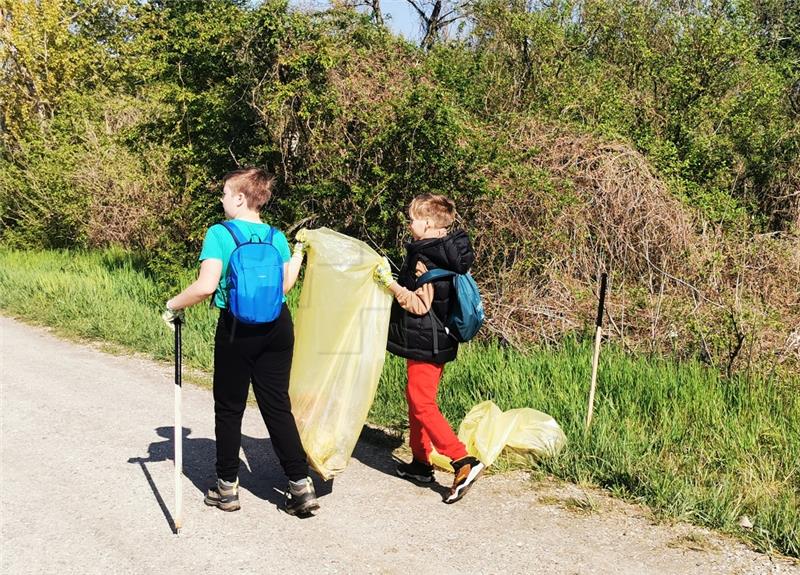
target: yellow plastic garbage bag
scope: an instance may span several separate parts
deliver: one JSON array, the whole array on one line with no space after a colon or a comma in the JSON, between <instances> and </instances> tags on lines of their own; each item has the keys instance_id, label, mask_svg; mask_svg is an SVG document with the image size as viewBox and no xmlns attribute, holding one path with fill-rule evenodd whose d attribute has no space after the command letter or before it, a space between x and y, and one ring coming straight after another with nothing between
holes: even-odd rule
<instances>
[{"instance_id":1,"label":"yellow plastic garbage bag","mask_svg":"<svg viewBox=\"0 0 800 575\"><path fill-rule=\"evenodd\" d=\"M508 447L520 451L531 452L541 457L557 454L566 443L566 437L557 422L548 414L529 408L513 409L503 412L491 401L484 401L471 409L466 415L459 428L458 437L465 445L469 454L475 456L488 467L494 462L504 448ZM433 451L431 462L442 468L452 470L449 459Z\"/></svg>"},{"instance_id":2,"label":"yellow plastic garbage bag","mask_svg":"<svg viewBox=\"0 0 800 575\"><path fill-rule=\"evenodd\" d=\"M373 273L382 258L365 243L326 228L304 231L308 258L295 321L295 343L289 390L293 412L310 465L326 480L346 467L371 406L384 363L392 295L374 282Z\"/></svg>"}]
</instances>

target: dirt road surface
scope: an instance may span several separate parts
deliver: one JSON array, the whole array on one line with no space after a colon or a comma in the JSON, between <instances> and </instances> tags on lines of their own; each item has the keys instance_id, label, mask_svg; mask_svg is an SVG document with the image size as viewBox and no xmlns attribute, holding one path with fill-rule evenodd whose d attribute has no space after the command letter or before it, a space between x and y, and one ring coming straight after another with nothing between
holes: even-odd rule
<instances>
[{"instance_id":1,"label":"dirt road surface","mask_svg":"<svg viewBox=\"0 0 800 575\"><path fill-rule=\"evenodd\" d=\"M568 485L530 482L524 472L483 477L464 500L448 507L440 499L452 476L438 473L440 488L420 487L394 477L390 447L373 441L360 441L348 470L330 483L316 482L322 508L315 517L300 520L278 510L285 484L257 409L248 408L243 428L241 512L225 513L202 504L202 491L213 478L214 445L212 396L208 389L184 385L184 526L178 536L171 529L174 506L172 447L173 395L171 366L99 352L95 347L60 340L45 330L0 317L2 432L0 480L2 535L0 546L1 574L176 574L180 573L401 574L541 573L554 574L799 574L798 564L754 552L739 543L687 525L655 525L643 509Z\"/></svg>"}]
</instances>

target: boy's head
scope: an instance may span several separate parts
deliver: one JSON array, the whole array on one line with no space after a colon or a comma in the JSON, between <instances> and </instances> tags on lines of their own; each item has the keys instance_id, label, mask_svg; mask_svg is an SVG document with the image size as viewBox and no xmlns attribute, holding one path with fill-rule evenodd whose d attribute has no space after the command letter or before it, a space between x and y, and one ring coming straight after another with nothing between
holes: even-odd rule
<instances>
[{"instance_id":1,"label":"boy's head","mask_svg":"<svg viewBox=\"0 0 800 575\"><path fill-rule=\"evenodd\" d=\"M423 239L446 236L447 229L454 222L456 215L455 203L445 196L432 194L421 194L413 199L409 207L410 227L414 239Z\"/></svg>"},{"instance_id":2,"label":"boy's head","mask_svg":"<svg viewBox=\"0 0 800 575\"><path fill-rule=\"evenodd\" d=\"M227 214L230 208L234 209L243 202L246 208L257 212L269 201L275 181L275 176L260 168L246 168L230 172L223 177L223 204Z\"/></svg>"}]
</instances>

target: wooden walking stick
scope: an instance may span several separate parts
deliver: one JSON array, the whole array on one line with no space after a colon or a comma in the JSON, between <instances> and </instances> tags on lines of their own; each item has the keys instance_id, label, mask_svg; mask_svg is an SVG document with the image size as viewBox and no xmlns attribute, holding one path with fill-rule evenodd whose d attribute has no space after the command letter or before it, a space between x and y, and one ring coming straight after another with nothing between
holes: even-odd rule
<instances>
[{"instance_id":1,"label":"wooden walking stick","mask_svg":"<svg viewBox=\"0 0 800 575\"><path fill-rule=\"evenodd\" d=\"M175 481L175 515L174 519L175 533L178 534L181 528L182 522L182 439L183 439L181 414L182 408L181 358L182 354L181 327L182 321L177 317L174 322L175 330L175 383L174 387L175 397L174 447Z\"/></svg>"},{"instance_id":2,"label":"wooden walking stick","mask_svg":"<svg viewBox=\"0 0 800 575\"><path fill-rule=\"evenodd\" d=\"M586 430L588 430L592 420L595 391L600 349L602 334L602 321L604 310L604 304L607 282L607 273L603 272L601 276L601 283L596 324L596 329L592 367L591 382L586 422Z\"/></svg>"}]
</instances>

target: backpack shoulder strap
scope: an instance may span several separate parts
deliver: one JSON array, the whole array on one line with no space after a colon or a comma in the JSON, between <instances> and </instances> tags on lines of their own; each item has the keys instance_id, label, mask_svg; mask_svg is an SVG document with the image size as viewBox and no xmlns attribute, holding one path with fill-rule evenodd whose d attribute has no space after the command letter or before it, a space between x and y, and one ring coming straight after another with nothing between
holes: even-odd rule
<instances>
[{"instance_id":1,"label":"backpack shoulder strap","mask_svg":"<svg viewBox=\"0 0 800 575\"><path fill-rule=\"evenodd\" d=\"M246 243L247 241L242 235L239 229L232 222L228 221L221 222L221 224L232 236L237 247L241 245L242 243Z\"/></svg>"},{"instance_id":2,"label":"backpack shoulder strap","mask_svg":"<svg viewBox=\"0 0 800 575\"><path fill-rule=\"evenodd\" d=\"M440 268L434 268L421 275L416 281L416 286L421 286L428 283L442 279L450 278L459 275L452 271ZM433 347L434 356L438 356L439 352L438 330L437 326L441 327L449 336L451 331L440 318L436 315L432 305L427 312L431 319Z\"/></svg>"},{"instance_id":3,"label":"backpack shoulder strap","mask_svg":"<svg viewBox=\"0 0 800 575\"><path fill-rule=\"evenodd\" d=\"M416 285L420 286L427 283L441 279L451 277L459 275L452 271L440 268L436 268L426 272L419 277L416 281Z\"/></svg>"}]
</instances>

